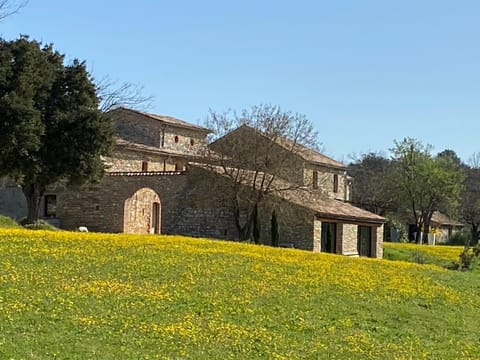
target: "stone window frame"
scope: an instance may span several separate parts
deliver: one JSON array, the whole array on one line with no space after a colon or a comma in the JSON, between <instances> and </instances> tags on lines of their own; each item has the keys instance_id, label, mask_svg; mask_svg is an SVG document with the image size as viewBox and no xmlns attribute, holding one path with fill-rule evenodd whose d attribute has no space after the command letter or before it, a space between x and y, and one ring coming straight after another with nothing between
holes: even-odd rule
<instances>
[{"instance_id":1,"label":"stone window frame","mask_svg":"<svg viewBox=\"0 0 480 360\"><path fill-rule=\"evenodd\" d=\"M333 177L333 191L334 193L338 193L339 187L339 181L338 174L334 174Z\"/></svg>"},{"instance_id":2,"label":"stone window frame","mask_svg":"<svg viewBox=\"0 0 480 360\"><path fill-rule=\"evenodd\" d=\"M318 189L318 171L314 170L312 174L312 188L314 189Z\"/></svg>"}]
</instances>

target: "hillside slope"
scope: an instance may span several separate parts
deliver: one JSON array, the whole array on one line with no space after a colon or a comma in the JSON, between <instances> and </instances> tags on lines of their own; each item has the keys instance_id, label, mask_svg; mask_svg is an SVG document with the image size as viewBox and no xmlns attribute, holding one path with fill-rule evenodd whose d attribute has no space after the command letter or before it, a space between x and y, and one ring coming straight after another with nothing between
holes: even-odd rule
<instances>
[{"instance_id":1,"label":"hillside slope","mask_svg":"<svg viewBox=\"0 0 480 360\"><path fill-rule=\"evenodd\" d=\"M357 259L340 256L225 242L169 236L132 236L0 229L0 358L70 359L75 358L123 359L141 358L278 359L311 358L329 359L404 358L475 358L480 352L478 337L480 330L480 281L478 274L448 271L436 266L368 259Z\"/></svg>"}]
</instances>

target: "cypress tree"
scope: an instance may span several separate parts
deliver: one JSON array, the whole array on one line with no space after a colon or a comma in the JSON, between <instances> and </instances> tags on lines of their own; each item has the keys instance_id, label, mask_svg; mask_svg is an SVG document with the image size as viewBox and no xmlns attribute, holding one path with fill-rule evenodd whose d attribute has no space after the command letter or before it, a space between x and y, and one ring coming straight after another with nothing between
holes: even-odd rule
<instances>
[{"instance_id":1,"label":"cypress tree","mask_svg":"<svg viewBox=\"0 0 480 360\"><path fill-rule=\"evenodd\" d=\"M253 239L255 244L259 244L260 242L260 222L258 210L258 206L256 204L254 208L253 219Z\"/></svg>"},{"instance_id":2,"label":"cypress tree","mask_svg":"<svg viewBox=\"0 0 480 360\"><path fill-rule=\"evenodd\" d=\"M275 210L273 210L271 218L271 238L272 246L277 247L279 246L279 228L277 216Z\"/></svg>"}]
</instances>

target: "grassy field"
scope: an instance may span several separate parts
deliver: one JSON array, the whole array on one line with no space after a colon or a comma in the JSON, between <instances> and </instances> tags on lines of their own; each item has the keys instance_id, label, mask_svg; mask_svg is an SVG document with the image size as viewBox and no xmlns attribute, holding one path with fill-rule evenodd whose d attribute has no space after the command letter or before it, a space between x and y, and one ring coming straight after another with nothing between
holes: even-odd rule
<instances>
[{"instance_id":1,"label":"grassy field","mask_svg":"<svg viewBox=\"0 0 480 360\"><path fill-rule=\"evenodd\" d=\"M448 267L451 263L459 260L459 256L465 247L461 246L452 246L440 245L436 246L420 245L408 243L390 243L384 242L384 259L393 260L398 260L419 263L432 264L444 267Z\"/></svg>"},{"instance_id":2,"label":"grassy field","mask_svg":"<svg viewBox=\"0 0 480 360\"><path fill-rule=\"evenodd\" d=\"M258 359L459 359L478 358L480 353L480 277L478 273L449 271L434 265L419 265L406 262L355 258L235 243L169 236L134 236L0 229L0 359Z\"/></svg>"}]
</instances>

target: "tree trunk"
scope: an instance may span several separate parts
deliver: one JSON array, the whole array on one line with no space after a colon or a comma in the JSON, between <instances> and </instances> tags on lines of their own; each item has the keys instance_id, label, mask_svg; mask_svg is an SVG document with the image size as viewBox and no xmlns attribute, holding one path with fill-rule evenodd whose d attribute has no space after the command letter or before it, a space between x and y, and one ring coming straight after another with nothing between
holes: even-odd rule
<instances>
[{"instance_id":1,"label":"tree trunk","mask_svg":"<svg viewBox=\"0 0 480 360\"><path fill-rule=\"evenodd\" d=\"M26 198L28 214L27 215L27 223L31 224L39 220L40 213L40 203L41 199L45 192L45 188L37 185L38 184L27 184L22 187L22 190Z\"/></svg>"},{"instance_id":2,"label":"tree trunk","mask_svg":"<svg viewBox=\"0 0 480 360\"><path fill-rule=\"evenodd\" d=\"M479 224L472 223L471 226L471 241L470 245L475 245L478 243L479 237Z\"/></svg>"},{"instance_id":3,"label":"tree trunk","mask_svg":"<svg viewBox=\"0 0 480 360\"><path fill-rule=\"evenodd\" d=\"M424 223L423 229L424 229L422 236L422 243L424 244L428 244L428 238L430 227L430 220L428 219L426 219Z\"/></svg>"},{"instance_id":4,"label":"tree trunk","mask_svg":"<svg viewBox=\"0 0 480 360\"><path fill-rule=\"evenodd\" d=\"M247 219L244 225L241 224L240 217L240 209L236 204L234 207L234 219L237 232L240 241L245 241L250 239L252 227L253 220L252 213L248 214Z\"/></svg>"},{"instance_id":5,"label":"tree trunk","mask_svg":"<svg viewBox=\"0 0 480 360\"><path fill-rule=\"evenodd\" d=\"M423 225L422 222L418 221L416 223L415 240L414 240L416 244L421 244L422 239L421 236L422 232L421 230Z\"/></svg>"}]
</instances>

